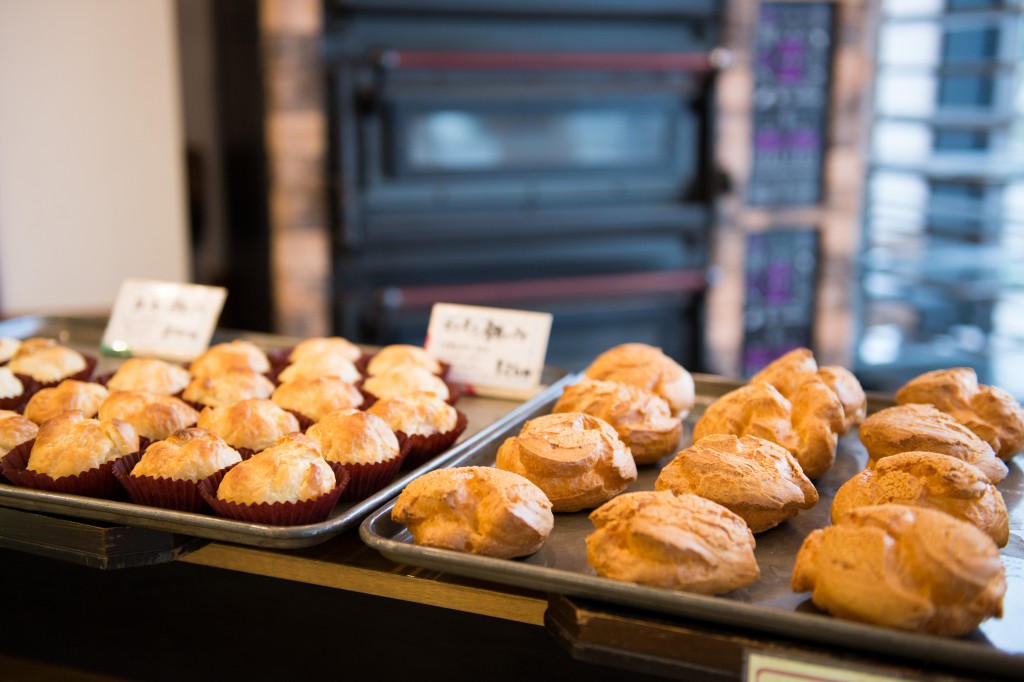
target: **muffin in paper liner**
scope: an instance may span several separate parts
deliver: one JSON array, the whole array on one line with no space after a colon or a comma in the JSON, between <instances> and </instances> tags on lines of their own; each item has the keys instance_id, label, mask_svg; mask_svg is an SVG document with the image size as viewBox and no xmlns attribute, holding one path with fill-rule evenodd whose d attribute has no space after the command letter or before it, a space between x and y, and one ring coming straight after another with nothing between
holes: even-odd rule
<instances>
[{"instance_id":1,"label":"muffin in paper liner","mask_svg":"<svg viewBox=\"0 0 1024 682\"><path fill-rule=\"evenodd\" d=\"M443 379L449 393L449 397L444 401L453 406L454 406L463 393L462 388L458 385L452 383L446 379ZM364 397L364 403L358 408L365 411L380 398L367 390L363 387L364 377L356 385Z\"/></svg>"},{"instance_id":2,"label":"muffin in paper liner","mask_svg":"<svg viewBox=\"0 0 1024 682\"><path fill-rule=\"evenodd\" d=\"M314 499L297 502L286 502L250 504L235 503L217 499L217 492L223 476L206 478L198 484L200 494L217 515L239 521L279 526L294 526L323 522L337 503L340 496L349 482L349 476L347 471L340 475L335 470L336 484L332 490Z\"/></svg>"},{"instance_id":3,"label":"muffin in paper liner","mask_svg":"<svg viewBox=\"0 0 1024 682\"><path fill-rule=\"evenodd\" d=\"M140 448L139 452L124 457L114 462L113 474L124 489L133 503L179 511L197 513L209 513L213 511L199 492L199 481L146 476L130 476L131 472L142 457L145 448ZM228 466L205 479L213 481L218 485L223 476L232 467Z\"/></svg>"},{"instance_id":4,"label":"muffin in paper liner","mask_svg":"<svg viewBox=\"0 0 1024 682\"><path fill-rule=\"evenodd\" d=\"M456 409L457 419L455 427L450 431L428 435L408 435L397 431L403 450L407 450L402 469L414 469L451 447L465 430L468 423L466 414Z\"/></svg>"},{"instance_id":5,"label":"muffin in paper liner","mask_svg":"<svg viewBox=\"0 0 1024 682\"><path fill-rule=\"evenodd\" d=\"M342 463L326 460L329 466L334 470L336 477L341 477L341 471L345 471L350 480L340 498L341 501L358 501L366 498L388 485L395 477L402 466L408 451L405 440L399 437L400 447L398 456L386 461L374 463Z\"/></svg>"},{"instance_id":6,"label":"muffin in paper liner","mask_svg":"<svg viewBox=\"0 0 1024 682\"><path fill-rule=\"evenodd\" d=\"M34 472L26 469L35 438L22 444L11 450L0 462L4 476L15 485L28 488L106 499L114 499L122 490L113 472L114 463L135 456L139 456L143 448L140 438L140 451L126 455L116 460L109 461L97 468L91 469L76 475L63 476L55 479L48 475Z\"/></svg>"},{"instance_id":7,"label":"muffin in paper liner","mask_svg":"<svg viewBox=\"0 0 1024 682\"><path fill-rule=\"evenodd\" d=\"M91 381L96 367L98 363L98 358L93 355L85 353L80 353L84 359L86 364L85 368L77 372L61 378L55 381L42 382L36 380L28 375L17 373L14 374L22 383L24 387L24 402L22 406L37 392L45 388L55 387L63 381L69 379L87 382Z\"/></svg>"}]
</instances>

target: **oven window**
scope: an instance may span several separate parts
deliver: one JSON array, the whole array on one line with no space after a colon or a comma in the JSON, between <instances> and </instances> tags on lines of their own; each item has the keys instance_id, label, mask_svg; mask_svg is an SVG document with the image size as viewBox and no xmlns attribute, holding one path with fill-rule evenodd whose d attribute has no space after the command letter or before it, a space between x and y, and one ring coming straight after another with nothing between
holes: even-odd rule
<instances>
[{"instance_id":1,"label":"oven window","mask_svg":"<svg viewBox=\"0 0 1024 682\"><path fill-rule=\"evenodd\" d=\"M457 173L502 172L532 170L549 171L591 169L611 170L658 167L671 164L675 146L675 127L679 111L662 103L658 106L593 105L561 108L524 108L514 111L501 109L457 108L407 110L399 118L402 144L396 150L397 172L413 174L446 172Z\"/></svg>"}]
</instances>

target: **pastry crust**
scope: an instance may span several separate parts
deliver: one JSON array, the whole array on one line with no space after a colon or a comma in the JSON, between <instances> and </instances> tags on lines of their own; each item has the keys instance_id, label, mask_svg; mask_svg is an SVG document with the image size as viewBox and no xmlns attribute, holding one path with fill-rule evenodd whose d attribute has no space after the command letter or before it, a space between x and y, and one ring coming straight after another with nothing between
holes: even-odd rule
<instances>
[{"instance_id":1,"label":"pastry crust","mask_svg":"<svg viewBox=\"0 0 1024 682\"><path fill-rule=\"evenodd\" d=\"M972 465L950 456L931 452L911 451L879 459L872 468L866 469L843 484L835 494L831 510L832 523L851 509L882 504L902 504L939 510L976 526L992 538L1000 548L1007 545L1009 538L1009 515L1001 494L982 472Z\"/></svg>"},{"instance_id":2,"label":"pastry crust","mask_svg":"<svg viewBox=\"0 0 1024 682\"><path fill-rule=\"evenodd\" d=\"M252 398L270 398L274 390L274 385L266 375L249 369L236 368L211 376L194 378L188 384L182 393L182 399L197 405L204 406L219 407Z\"/></svg>"},{"instance_id":3,"label":"pastry crust","mask_svg":"<svg viewBox=\"0 0 1024 682\"><path fill-rule=\"evenodd\" d=\"M644 388L666 400L674 416L684 418L692 409L695 399L695 389L693 379L689 372L658 348L640 343L626 343L612 348L599 355L584 372L589 379L616 381Z\"/></svg>"},{"instance_id":4,"label":"pastry crust","mask_svg":"<svg viewBox=\"0 0 1024 682\"><path fill-rule=\"evenodd\" d=\"M254 398L219 407L208 407L203 409L199 416L198 426L215 432L234 448L245 448L258 452L270 447L285 435L299 430L299 424L296 417L278 406L270 400Z\"/></svg>"},{"instance_id":5,"label":"pastry crust","mask_svg":"<svg viewBox=\"0 0 1024 682\"><path fill-rule=\"evenodd\" d=\"M41 383L50 383L59 381L86 369L87 363L84 357L78 352L50 339L33 338L25 340L11 358L7 366L13 373L25 375Z\"/></svg>"},{"instance_id":6,"label":"pastry crust","mask_svg":"<svg viewBox=\"0 0 1024 682\"><path fill-rule=\"evenodd\" d=\"M55 478L80 474L139 450L139 437L130 423L119 419L100 420L87 418L79 411L71 410L45 422L40 427L26 466L28 470Z\"/></svg>"},{"instance_id":7,"label":"pastry crust","mask_svg":"<svg viewBox=\"0 0 1024 682\"><path fill-rule=\"evenodd\" d=\"M803 473L798 463L786 449L774 443L753 436L713 435L704 438L678 453L677 457L662 469L655 483L655 490L669 490L677 494L690 493L709 499L733 511L747 523L753 533L759 533L774 527L795 515L802 509L810 509L818 502L818 494L812 483Z\"/></svg>"},{"instance_id":8,"label":"pastry crust","mask_svg":"<svg viewBox=\"0 0 1024 682\"><path fill-rule=\"evenodd\" d=\"M134 477L144 476L177 480L199 481L208 477L219 471L242 461L241 456L222 439L213 432L196 427L176 431L164 440L155 442L150 445L130 473Z\"/></svg>"},{"instance_id":9,"label":"pastry crust","mask_svg":"<svg viewBox=\"0 0 1024 682\"><path fill-rule=\"evenodd\" d=\"M207 377L216 375L235 368L247 369L260 373L267 373L271 367L269 360L265 352L253 343L243 339L238 339L228 342L220 343L210 347L193 361L190 365L189 372L193 377Z\"/></svg>"},{"instance_id":10,"label":"pastry crust","mask_svg":"<svg viewBox=\"0 0 1024 682\"><path fill-rule=\"evenodd\" d=\"M341 337L311 337L300 342L292 349L288 356L288 360L293 363L298 362L304 358L327 355L332 356L337 355L353 364L362 356L360 347Z\"/></svg>"},{"instance_id":11,"label":"pastry crust","mask_svg":"<svg viewBox=\"0 0 1024 682\"><path fill-rule=\"evenodd\" d=\"M511 558L529 555L540 549L552 530L554 521L550 502L541 490L527 479L514 473L488 467L458 467L428 472L407 485L396 501L392 513L392 519L407 526L416 544L438 547L502 558Z\"/></svg>"},{"instance_id":12,"label":"pastry crust","mask_svg":"<svg viewBox=\"0 0 1024 682\"><path fill-rule=\"evenodd\" d=\"M38 424L57 416L63 412L72 409L81 411L85 417L91 418L96 416L100 406L109 396L108 389L99 384L74 380L65 380L56 386L39 390L29 400L24 409L25 416Z\"/></svg>"},{"instance_id":13,"label":"pastry crust","mask_svg":"<svg viewBox=\"0 0 1024 682\"><path fill-rule=\"evenodd\" d=\"M708 407L695 426L693 437L695 441L717 434L741 436L750 435L773 442L787 449L797 460L806 476L814 478L826 473L834 462L838 441L838 431L843 419L843 412L838 396L816 375L812 375L800 384L791 403L772 384L765 382L753 382L723 395Z\"/></svg>"},{"instance_id":14,"label":"pastry crust","mask_svg":"<svg viewBox=\"0 0 1024 682\"><path fill-rule=\"evenodd\" d=\"M667 402L646 389L618 382L584 379L577 384L566 387L553 408L553 412L582 412L602 419L610 424L630 450L637 464L651 463L677 450L682 433L682 421L672 416Z\"/></svg>"},{"instance_id":15,"label":"pastry crust","mask_svg":"<svg viewBox=\"0 0 1024 682\"><path fill-rule=\"evenodd\" d=\"M353 385L337 377L319 377L312 379L299 379L280 384L273 392L271 400L284 409L300 414L315 422L319 421L332 412L360 407L364 399L360 391Z\"/></svg>"},{"instance_id":16,"label":"pastry crust","mask_svg":"<svg viewBox=\"0 0 1024 682\"><path fill-rule=\"evenodd\" d=\"M280 382L288 382L300 379L310 379L325 376L332 376L337 377L349 383L355 383L362 377L353 363L341 355L327 354L323 355L308 355L284 368L277 377Z\"/></svg>"},{"instance_id":17,"label":"pastry crust","mask_svg":"<svg viewBox=\"0 0 1024 682\"><path fill-rule=\"evenodd\" d=\"M805 540L797 556L790 586L797 592L811 591L814 604L838 617L935 635L958 636L968 634L987 618L1001 616L1006 583L1004 568L994 541L978 528L940 511L894 504L856 508L839 517L834 525L813 531Z\"/></svg>"},{"instance_id":18,"label":"pastry crust","mask_svg":"<svg viewBox=\"0 0 1024 682\"><path fill-rule=\"evenodd\" d=\"M601 419L581 413L561 413L541 416L527 422L517 436L506 439L497 451L496 467L525 476L545 492L556 512L569 512L596 507L623 491L637 476L636 466L628 447L620 440L612 427Z\"/></svg>"},{"instance_id":19,"label":"pastry crust","mask_svg":"<svg viewBox=\"0 0 1024 682\"><path fill-rule=\"evenodd\" d=\"M1007 466L995 456L991 446L953 418L930 405L906 404L884 409L868 417L860 428L860 437L867 450L871 465L884 457L904 452L923 451L945 454L970 463L982 471L991 483L996 484L1008 475Z\"/></svg>"},{"instance_id":20,"label":"pastry crust","mask_svg":"<svg viewBox=\"0 0 1024 682\"><path fill-rule=\"evenodd\" d=\"M441 375L442 367L439 361L428 353L424 348L405 344L392 344L382 348L371 357L367 365L367 376L375 376L399 367L415 366L435 375Z\"/></svg>"},{"instance_id":21,"label":"pastry crust","mask_svg":"<svg viewBox=\"0 0 1024 682\"><path fill-rule=\"evenodd\" d=\"M150 358L128 358L107 381L107 388L112 391L137 391L163 395L174 395L180 392L188 385L190 378L188 371L184 367L161 360Z\"/></svg>"},{"instance_id":22,"label":"pastry crust","mask_svg":"<svg viewBox=\"0 0 1024 682\"><path fill-rule=\"evenodd\" d=\"M308 429L307 434L316 444L323 457L328 461L344 464L370 464L388 461L398 457L400 450L399 442L394 432L383 419L373 414L353 409L334 411Z\"/></svg>"},{"instance_id":23,"label":"pastry crust","mask_svg":"<svg viewBox=\"0 0 1024 682\"><path fill-rule=\"evenodd\" d=\"M867 398L858 380L850 371L842 367L834 365L819 367L810 350L806 348L797 348L776 359L751 378L750 383L767 383L773 385L787 399L795 402L800 393L807 390L803 385L809 381L822 382L836 395L843 414L839 417L832 416L828 417L834 431L840 436L845 434L860 424L866 416Z\"/></svg>"},{"instance_id":24,"label":"pastry crust","mask_svg":"<svg viewBox=\"0 0 1024 682\"><path fill-rule=\"evenodd\" d=\"M14 399L24 394L24 385L18 377L7 367L0 367L0 400L7 399Z\"/></svg>"},{"instance_id":25,"label":"pastry crust","mask_svg":"<svg viewBox=\"0 0 1024 682\"><path fill-rule=\"evenodd\" d=\"M645 491L623 494L598 508L589 516L597 529L586 538L587 560L599 575L614 579L669 589L712 595L729 592L755 581L761 575L754 555L755 539L743 519L719 504L695 495Z\"/></svg>"},{"instance_id":26,"label":"pastry crust","mask_svg":"<svg viewBox=\"0 0 1024 682\"><path fill-rule=\"evenodd\" d=\"M312 500L331 491L337 485L333 470L321 456L312 440L299 433L291 433L279 439L276 443L235 466L225 474L217 491L217 499L238 504L285 503Z\"/></svg>"},{"instance_id":27,"label":"pastry crust","mask_svg":"<svg viewBox=\"0 0 1024 682\"><path fill-rule=\"evenodd\" d=\"M361 387L368 393L378 398L386 398L416 394L429 394L444 400L451 398L447 384L437 375L421 367L413 366L397 366L366 378Z\"/></svg>"},{"instance_id":28,"label":"pastry crust","mask_svg":"<svg viewBox=\"0 0 1024 682\"><path fill-rule=\"evenodd\" d=\"M38 430L38 424L15 412L7 410L0 410L0 457L4 456L15 447L36 437Z\"/></svg>"},{"instance_id":29,"label":"pastry crust","mask_svg":"<svg viewBox=\"0 0 1024 682\"><path fill-rule=\"evenodd\" d=\"M103 420L117 418L131 423L139 435L154 441L166 438L176 431L196 425L199 413L186 403L176 397L137 392L122 391L110 393L100 406L98 412L99 419Z\"/></svg>"},{"instance_id":30,"label":"pastry crust","mask_svg":"<svg viewBox=\"0 0 1024 682\"><path fill-rule=\"evenodd\" d=\"M920 403L932 405L939 410L948 414L988 443L1001 459L1008 460L1024 448L1024 410L1010 393L996 386L979 385L975 371L971 368L954 368L928 372L913 379L898 390L895 397L898 404Z\"/></svg>"},{"instance_id":31,"label":"pastry crust","mask_svg":"<svg viewBox=\"0 0 1024 682\"><path fill-rule=\"evenodd\" d=\"M21 344L21 340L9 337L0 336L0 364L6 363L17 351Z\"/></svg>"},{"instance_id":32,"label":"pastry crust","mask_svg":"<svg viewBox=\"0 0 1024 682\"><path fill-rule=\"evenodd\" d=\"M368 408L367 412L383 419L393 431L410 435L422 435L427 436L437 433L446 433L451 431L457 426L458 414L455 408L440 398L430 394L413 394L382 398Z\"/></svg>"}]
</instances>

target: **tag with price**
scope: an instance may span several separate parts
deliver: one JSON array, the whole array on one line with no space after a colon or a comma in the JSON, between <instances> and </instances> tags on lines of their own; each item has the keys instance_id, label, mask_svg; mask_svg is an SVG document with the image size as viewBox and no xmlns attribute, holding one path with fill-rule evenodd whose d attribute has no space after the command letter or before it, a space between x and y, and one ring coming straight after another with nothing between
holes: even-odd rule
<instances>
[{"instance_id":1,"label":"tag with price","mask_svg":"<svg viewBox=\"0 0 1024 682\"><path fill-rule=\"evenodd\" d=\"M436 303L432 309L425 346L430 353L451 366L450 378L481 395L524 399L535 394L539 389L553 316L546 313L441 303Z\"/></svg>"},{"instance_id":2,"label":"tag with price","mask_svg":"<svg viewBox=\"0 0 1024 682\"><path fill-rule=\"evenodd\" d=\"M176 361L189 361L207 348L226 298L226 290L221 287L176 283L139 279L125 279L121 285L101 345L101 350L107 355L159 357Z\"/></svg>"}]
</instances>

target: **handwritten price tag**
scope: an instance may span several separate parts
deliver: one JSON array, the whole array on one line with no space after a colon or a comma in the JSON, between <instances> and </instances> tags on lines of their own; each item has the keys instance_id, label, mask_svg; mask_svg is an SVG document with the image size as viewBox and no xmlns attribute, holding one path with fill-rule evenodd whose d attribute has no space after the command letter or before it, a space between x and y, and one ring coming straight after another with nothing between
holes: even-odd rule
<instances>
[{"instance_id":1,"label":"handwritten price tag","mask_svg":"<svg viewBox=\"0 0 1024 682\"><path fill-rule=\"evenodd\" d=\"M155 356L177 361L189 361L207 348L226 298L225 288L139 279L125 279L121 285L101 345L101 350L107 354L129 356Z\"/></svg>"},{"instance_id":2,"label":"handwritten price tag","mask_svg":"<svg viewBox=\"0 0 1024 682\"><path fill-rule=\"evenodd\" d=\"M450 377L454 382L466 385L479 394L499 397L522 398L532 396L539 389L553 316L543 313L442 303L433 305L425 347L430 353L451 366Z\"/></svg>"}]
</instances>

